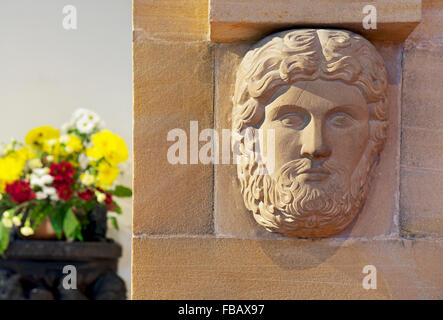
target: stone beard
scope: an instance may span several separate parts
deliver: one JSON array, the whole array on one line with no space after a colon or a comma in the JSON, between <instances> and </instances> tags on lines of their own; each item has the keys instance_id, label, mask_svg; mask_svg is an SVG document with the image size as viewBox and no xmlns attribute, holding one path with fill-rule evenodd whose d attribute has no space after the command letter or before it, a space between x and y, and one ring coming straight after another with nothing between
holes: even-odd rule
<instances>
[{"instance_id":1,"label":"stone beard","mask_svg":"<svg viewBox=\"0 0 443 320\"><path fill-rule=\"evenodd\" d=\"M386 89L387 85L386 71L382 59L372 45L362 37L346 30L302 29L282 32L265 38L247 53L239 67L233 102L233 130L237 131L261 129L265 131L271 129L275 131L275 171L265 175L266 162L260 163L251 152L255 144L246 141L245 136L237 135L233 142L234 151L240 153L237 171L245 204L257 222L271 232L277 232L291 237L310 238L328 237L344 230L357 215L366 200L371 180L386 139L387 121Z\"/></svg>"}]
</instances>

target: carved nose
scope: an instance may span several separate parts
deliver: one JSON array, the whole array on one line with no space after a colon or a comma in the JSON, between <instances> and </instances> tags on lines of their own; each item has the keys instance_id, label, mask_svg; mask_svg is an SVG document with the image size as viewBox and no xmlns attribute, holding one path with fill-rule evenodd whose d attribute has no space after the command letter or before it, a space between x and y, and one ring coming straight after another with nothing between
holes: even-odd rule
<instances>
[{"instance_id":1,"label":"carved nose","mask_svg":"<svg viewBox=\"0 0 443 320\"><path fill-rule=\"evenodd\" d=\"M325 158L330 156L331 151L324 138L323 135L321 123L316 123L313 121L303 130L302 137L302 146L300 151L301 155L305 157L316 158Z\"/></svg>"}]
</instances>

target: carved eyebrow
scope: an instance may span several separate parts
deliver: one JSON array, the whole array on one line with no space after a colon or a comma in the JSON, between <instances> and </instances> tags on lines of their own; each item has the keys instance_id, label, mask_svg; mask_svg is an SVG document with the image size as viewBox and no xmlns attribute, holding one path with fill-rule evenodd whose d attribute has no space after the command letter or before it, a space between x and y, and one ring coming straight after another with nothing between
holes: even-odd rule
<instances>
[{"instance_id":1,"label":"carved eyebrow","mask_svg":"<svg viewBox=\"0 0 443 320\"><path fill-rule=\"evenodd\" d=\"M328 116L329 116L335 113L342 112L349 114L349 115L358 120L361 120L365 118L365 115L369 113L369 109L365 106L350 104L346 104L348 105L342 105L333 107L332 109L328 111Z\"/></svg>"},{"instance_id":2,"label":"carved eyebrow","mask_svg":"<svg viewBox=\"0 0 443 320\"><path fill-rule=\"evenodd\" d=\"M286 105L279 105L271 108L269 115L271 121L275 120L288 113L293 113L308 114L308 112L303 108L299 106L290 104L292 105L284 104Z\"/></svg>"}]
</instances>

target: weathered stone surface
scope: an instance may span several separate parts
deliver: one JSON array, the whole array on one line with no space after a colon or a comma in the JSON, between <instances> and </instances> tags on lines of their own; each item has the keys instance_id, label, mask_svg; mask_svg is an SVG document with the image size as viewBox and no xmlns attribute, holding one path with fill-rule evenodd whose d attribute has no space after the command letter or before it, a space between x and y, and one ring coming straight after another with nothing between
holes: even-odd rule
<instances>
[{"instance_id":1,"label":"weathered stone surface","mask_svg":"<svg viewBox=\"0 0 443 320\"><path fill-rule=\"evenodd\" d=\"M206 40L208 36L208 0L133 0L133 16L134 36L135 40L148 39L179 40L183 41L202 40Z\"/></svg>"},{"instance_id":2,"label":"weathered stone surface","mask_svg":"<svg viewBox=\"0 0 443 320\"><path fill-rule=\"evenodd\" d=\"M210 0L209 16L210 30L210 40L218 42L229 42L243 40L257 40L266 35L280 30L303 26L332 27L344 28L361 34L371 40L404 40L419 22L421 17L421 0L405 0L401 1L389 0L378 1L374 3L377 11L377 30L367 30L363 28L362 22L364 17L363 8L372 2L340 0L321 0L313 2L309 0L270 1L264 0Z\"/></svg>"},{"instance_id":3,"label":"weathered stone surface","mask_svg":"<svg viewBox=\"0 0 443 320\"><path fill-rule=\"evenodd\" d=\"M167 156L168 148L174 143L167 141L168 132L176 128L184 130L189 137L190 120L197 120L200 129L212 127L212 59L210 47L207 42L180 43L169 43L162 41L134 42L134 198L133 232L137 234L144 233L167 233L198 234L212 232L212 190L213 170L211 166L198 164L189 165L177 164L173 165L168 162Z\"/></svg>"},{"instance_id":4,"label":"weathered stone surface","mask_svg":"<svg viewBox=\"0 0 443 320\"><path fill-rule=\"evenodd\" d=\"M144 239L134 239L133 282L132 299L403 299L443 299L443 279L440 275L443 252L441 243L423 240L375 240L371 241L305 240L269 240L205 238ZM377 290L367 290L363 288L362 281L365 275L362 271L365 265L374 265L377 270Z\"/></svg>"},{"instance_id":5,"label":"weathered stone surface","mask_svg":"<svg viewBox=\"0 0 443 320\"><path fill-rule=\"evenodd\" d=\"M442 194L443 162L443 132L442 128L443 118L442 106L443 94L441 87L443 76L440 71L443 67L443 41L441 36L443 28L443 3L439 1L424 1L423 19L417 28L406 41L403 62L402 126L401 161L401 180L400 187L401 199L400 203L401 213L401 228L405 236L443 236L443 201Z\"/></svg>"},{"instance_id":6,"label":"weathered stone surface","mask_svg":"<svg viewBox=\"0 0 443 320\"><path fill-rule=\"evenodd\" d=\"M441 236L443 233L443 203L442 199L443 181L443 171L437 171L433 170L402 167L401 174L401 211L400 220L402 236L408 237Z\"/></svg>"},{"instance_id":7,"label":"weathered stone surface","mask_svg":"<svg viewBox=\"0 0 443 320\"><path fill-rule=\"evenodd\" d=\"M401 55L401 46L379 42L374 44L385 61L388 72L388 90L389 120L388 137L366 203L358 216L350 226L336 236L340 238L357 237L371 237L390 234L397 232L396 222L398 211L399 133L401 71L400 67ZM215 230L217 234L225 236L256 237L275 238L280 236L268 232L256 223L251 214L245 207L240 191L240 185L237 180L236 165L219 165L215 167L214 210ZM227 128L231 128L231 122L233 86L235 81L235 70L252 43L248 42L244 42L236 44L220 44L216 46L215 61L215 114L217 131Z\"/></svg>"}]
</instances>

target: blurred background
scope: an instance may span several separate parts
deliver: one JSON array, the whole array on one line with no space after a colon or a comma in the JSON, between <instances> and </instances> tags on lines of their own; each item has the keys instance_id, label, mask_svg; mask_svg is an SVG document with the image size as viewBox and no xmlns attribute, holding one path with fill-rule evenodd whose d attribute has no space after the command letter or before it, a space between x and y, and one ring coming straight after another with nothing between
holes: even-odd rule
<instances>
[{"instance_id":1,"label":"blurred background","mask_svg":"<svg viewBox=\"0 0 443 320\"><path fill-rule=\"evenodd\" d=\"M0 0L0 141L9 143L12 136L21 142L29 130L37 126L50 125L58 128L70 118L72 112L78 108L85 108L97 112L105 122L107 128L124 138L130 150L132 149L131 133L132 129L132 53L131 0L126 0ZM119 218L120 231L109 228L109 235L123 246L123 256L119 261L119 274L125 281L130 293L131 211L131 199L119 201L124 213ZM66 15L62 11L66 5L73 5L77 10L77 30L64 30L63 20ZM120 183L131 186L131 169L129 164L125 176L120 178Z\"/></svg>"}]
</instances>

